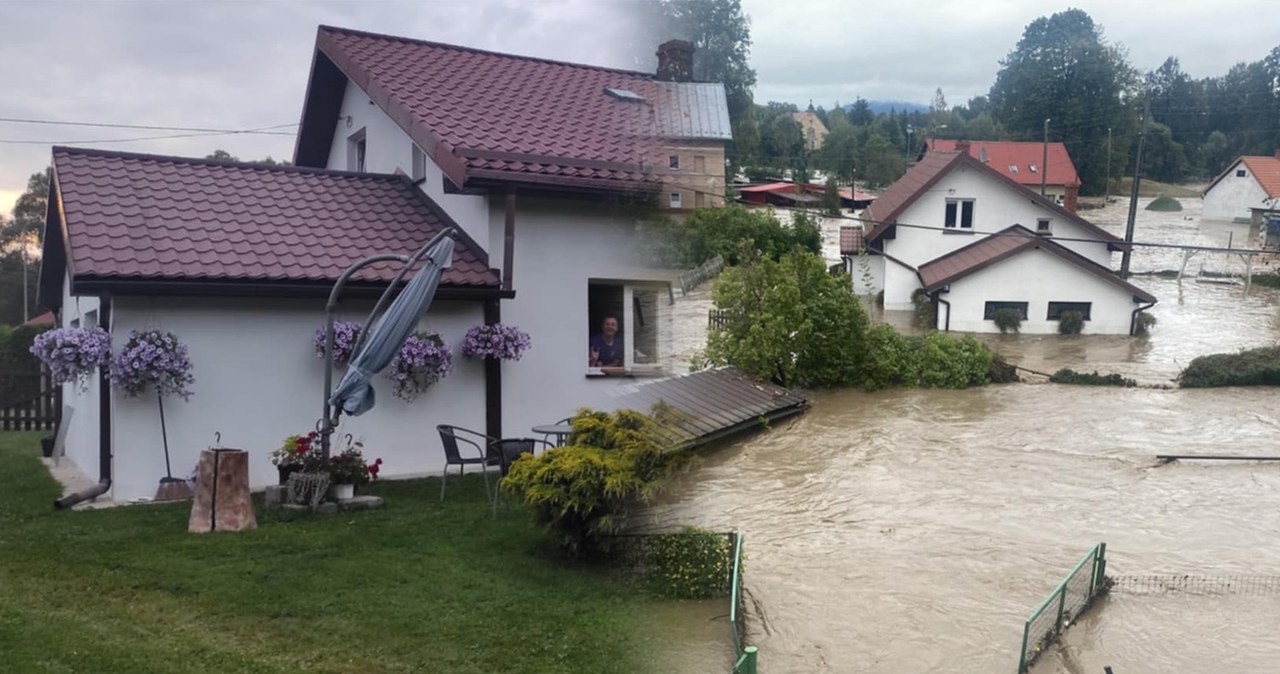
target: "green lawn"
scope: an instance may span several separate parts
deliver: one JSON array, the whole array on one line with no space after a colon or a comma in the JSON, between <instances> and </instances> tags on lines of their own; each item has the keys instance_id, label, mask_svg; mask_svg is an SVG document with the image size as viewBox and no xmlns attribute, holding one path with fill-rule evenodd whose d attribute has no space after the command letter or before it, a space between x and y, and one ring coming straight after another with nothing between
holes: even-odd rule
<instances>
[{"instance_id":1,"label":"green lawn","mask_svg":"<svg viewBox=\"0 0 1280 674\"><path fill-rule=\"evenodd\" d=\"M79 512L55 512L51 506L60 489L39 463L37 433L0 433L0 670L7 672L362 672L635 672L653 668L644 634L656 604L621 579L594 568L573 566L546 549L540 534L518 507L491 518L479 479L451 483L445 503L438 502L438 480L382 482L368 490L387 498L383 510L292 519L258 508L259 529L251 533L186 534L189 505L143 506Z\"/></svg>"}]
</instances>

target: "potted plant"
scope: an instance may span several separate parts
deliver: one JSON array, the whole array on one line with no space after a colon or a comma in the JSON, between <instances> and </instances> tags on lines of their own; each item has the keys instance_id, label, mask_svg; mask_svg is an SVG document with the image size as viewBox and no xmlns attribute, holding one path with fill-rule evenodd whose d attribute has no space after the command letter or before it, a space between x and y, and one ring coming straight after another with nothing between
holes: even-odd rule
<instances>
[{"instance_id":1,"label":"potted plant","mask_svg":"<svg viewBox=\"0 0 1280 674\"><path fill-rule=\"evenodd\" d=\"M372 464L366 463L362 453L363 445L359 442L355 442L347 447L344 451L331 457L327 467L333 485L332 490L334 497L339 500L343 500L353 498L355 487L365 485L371 480L377 478L382 461L379 457Z\"/></svg>"},{"instance_id":2,"label":"potted plant","mask_svg":"<svg viewBox=\"0 0 1280 674\"><path fill-rule=\"evenodd\" d=\"M408 338L385 372L385 376L394 383L393 395L409 403L449 373L452 368L452 353L450 349L437 334L418 332Z\"/></svg>"},{"instance_id":3,"label":"potted plant","mask_svg":"<svg viewBox=\"0 0 1280 674\"><path fill-rule=\"evenodd\" d=\"M308 461L316 456L312 451L312 443L316 440L318 433L313 431L305 435L292 435L286 438L283 444L272 452L270 456L272 462L277 468L279 475L279 484L283 485L288 483L290 475L303 469Z\"/></svg>"},{"instance_id":4,"label":"potted plant","mask_svg":"<svg viewBox=\"0 0 1280 674\"><path fill-rule=\"evenodd\" d=\"M361 335L363 328L361 324L348 321L339 321L334 323L334 365L344 365L348 362ZM326 329L322 327L316 330L313 340L315 351L318 358L325 358Z\"/></svg>"},{"instance_id":5,"label":"potted plant","mask_svg":"<svg viewBox=\"0 0 1280 674\"><path fill-rule=\"evenodd\" d=\"M186 481L172 476L164 412L163 400L166 395L176 395L186 401L193 395L189 387L194 381L187 347L172 333L150 330L143 332L133 330L123 348L113 357L110 367L110 379L112 387L121 390L129 397L139 397L154 389L158 403L167 476L161 479L155 500L190 498L191 490Z\"/></svg>"},{"instance_id":6,"label":"potted plant","mask_svg":"<svg viewBox=\"0 0 1280 674\"><path fill-rule=\"evenodd\" d=\"M46 365L56 383L76 382L82 389L86 388L90 376L100 367L108 367L111 356L111 339L108 331L96 326L88 328L59 328L47 331L36 337L29 351Z\"/></svg>"},{"instance_id":7,"label":"potted plant","mask_svg":"<svg viewBox=\"0 0 1280 674\"><path fill-rule=\"evenodd\" d=\"M467 331L462 346L462 353L469 358L490 358L502 360L519 360L524 352L531 346L531 337L515 325L495 324L474 326Z\"/></svg>"}]
</instances>

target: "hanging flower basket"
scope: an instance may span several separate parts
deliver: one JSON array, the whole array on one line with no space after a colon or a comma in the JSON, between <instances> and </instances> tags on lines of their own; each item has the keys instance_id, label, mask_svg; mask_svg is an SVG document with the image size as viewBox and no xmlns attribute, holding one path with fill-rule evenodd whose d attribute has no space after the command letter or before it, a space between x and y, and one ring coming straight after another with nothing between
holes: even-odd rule
<instances>
[{"instance_id":1,"label":"hanging flower basket","mask_svg":"<svg viewBox=\"0 0 1280 674\"><path fill-rule=\"evenodd\" d=\"M394 383L393 395L407 402L411 402L450 372L452 368L452 352L439 336L433 333L418 332L409 337L400 351L387 368L385 376Z\"/></svg>"},{"instance_id":2,"label":"hanging flower basket","mask_svg":"<svg viewBox=\"0 0 1280 674\"><path fill-rule=\"evenodd\" d=\"M82 388L86 387L90 377L97 368L109 366L111 356L111 339L106 330L96 326L88 328L60 328L47 331L36 337L29 350L49 368L55 383L75 382Z\"/></svg>"},{"instance_id":3,"label":"hanging flower basket","mask_svg":"<svg viewBox=\"0 0 1280 674\"><path fill-rule=\"evenodd\" d=\"M131 331L128 342L113 358L111 364L111 385L131 397L139 397L152 388L161 397L173 394L187 401L192 394L188 387L194 383L188 349L171 333L152 330L147 332Z\"/></svg>"},{"instance_id":4,"label":"hanging flower basket","mask_svg":"<svg viewBox=\"0 0 1280 674\"><path fill-rule=\"evenodd\" d=\"M475 326L469 329L462 344L462 353L469 358L492 358L502 360L519 360L524 352L531 346L531 337L515 325L494 324Z\"/></svg>"},{"instance_id":5,"label":"hanging flower basket","mask_svg":"<svg viewBox=\"0 0 1280 674\"><path fill-rule=\"evenodd\" d=\"M347 321L339 321L334 323L334 365L343 365L348 363L363 329L363 324ZM317 358L325 358L326 329L322 327L316 330L313 340Z\"/></svg>"}]
</instances>

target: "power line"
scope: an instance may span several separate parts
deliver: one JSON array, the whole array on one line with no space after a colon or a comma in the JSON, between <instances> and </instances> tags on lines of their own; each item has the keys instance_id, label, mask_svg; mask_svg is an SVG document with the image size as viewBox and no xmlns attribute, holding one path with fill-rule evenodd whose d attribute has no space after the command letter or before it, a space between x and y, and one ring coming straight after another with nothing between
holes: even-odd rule
<instances>
[{"instance_id":1,"label":"power line","mask_svg":"<svg viewBox=\"0 0 1280 674\"><path fill-rule=\"evenodd\" d=\"M115 139L56 140L0 139L0 144L72 145L121 143L196 137L208 137L232 135L266 135L295 136L290 132L279 132L270 130L293 125L287 124L252 129L199 132Z\"/></svg>"},{"instance_id":2,"label":"power line","mask_svg":"<svg viewBox=\"0 0 1280 674\"><path fill-rule=\"evenodd\" d=\"M66 126L76 126L100 128L114 128L144 130L213 133L240 133L248 131L234 129L220 128L188 127L94 122L82 122L0 117L0 122L11 123ZM295 126L299 123L289 123L263 127L259 131L264 132L268 130Z\"/></svg>"}]
</instances>

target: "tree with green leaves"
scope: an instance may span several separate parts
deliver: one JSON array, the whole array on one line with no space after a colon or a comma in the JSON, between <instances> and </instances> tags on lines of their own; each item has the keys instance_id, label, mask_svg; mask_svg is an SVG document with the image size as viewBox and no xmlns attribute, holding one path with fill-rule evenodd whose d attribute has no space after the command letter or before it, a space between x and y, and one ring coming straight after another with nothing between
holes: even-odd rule
<instances>
[{"instance_id":1,"label":"tree with green leaves","mask_svg":"<svg viewBox=\"0 0 1280 674\"><path fill-rule=\"evenodd\" d=\"M831 276L822 257L812 253L795 251L776 260L758 257L724 271L712 291L716 307L729 310L737 318L710 331L706 354L709 363L720 365L732 364L749 373L788 386L825 387L847 384L862 367L864 355L862 345L869 322L845 275Z\"/></svg>"},{"instance_id":2,"label":"tree with green leaves","mask_svg":"<svg viewBox=\"0 0 1280 674\"><path fill-rule=\"evenodd\" d=\"M890 185L905 173L905 162L896 145L879 133L872 133L862 147L857 162L857 178L865 183L869 189L878 189Z\"/></svg>"},{"instance_id":3,"label":"tree with green leaves","mask_svg":"<svg viewBox=\"0 0 1280 674\"><path fill-rule=\"evenodd\" d=\"M1016 138L1023 140L1042 140L1045 119L1050 119L1050 140L1064 141L1081 177L1083 194L1101 194L1105 189L1107 131L1109 127L1122 137L1128 132L1128 107L1137 79L1121 48L1106 43L1101 28L1083 10L1071 9L1045 17L1040 17L1027 26L1017 45L1001 63L1001 68L990 91L989 100L995 119Z\"/></svg>"},{"instance_id":4,"label":"tree with green leaves","mask_svg":"<svg viewBox=\"0 0 1280 674\"><path fill-rule=\"evenodd\" d=\"M30 174L26 189L15 202L11 219L0 218L0 324L18 324L37 313L37 292L41 250L39 246L48 202L49 176L46 171ZM25 277L26 310L23 303Z\"/></svg>"}]
</instances>

